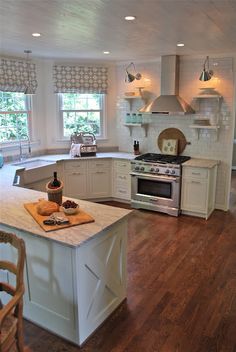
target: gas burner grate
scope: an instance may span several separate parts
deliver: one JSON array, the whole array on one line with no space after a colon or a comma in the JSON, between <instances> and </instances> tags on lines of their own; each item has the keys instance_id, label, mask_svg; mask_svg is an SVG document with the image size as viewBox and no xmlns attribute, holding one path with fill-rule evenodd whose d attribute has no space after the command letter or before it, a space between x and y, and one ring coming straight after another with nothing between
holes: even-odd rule
<instances>
[{"instance_id":1,"label":"gas burner grate","mask_svg":"<svg viewBox=\"0 0 236 352\"><path fill-rule=\"evenodd\" d=\"M190 159L190 157L189 156L185 156L177 155L178 156L173 155L169 155L152 153L145 153L147 154L143 154L135 158L135 160L138 160L146 162L150 162L154 163L156 162L164 164L181 164L186 161Z\"/></svg>"}]
</instances>

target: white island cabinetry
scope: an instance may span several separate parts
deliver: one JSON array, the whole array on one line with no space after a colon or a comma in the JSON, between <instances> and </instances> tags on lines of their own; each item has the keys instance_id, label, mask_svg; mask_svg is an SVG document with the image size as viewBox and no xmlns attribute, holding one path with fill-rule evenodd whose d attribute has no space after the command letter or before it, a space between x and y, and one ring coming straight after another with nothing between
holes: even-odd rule
<instances>
[{"instance_id":1,"label":"white island cabinetry","mask_svg":"<svg viewBox=\"0 0 236 352\"><path fill-rule=\"evenodd\" d=\"M9 175L5 174L0 180L2 196L5 200L4 207L0 213L0 229L7 232L14 233L25 240L26 248L26 260L24 280L25 284L24 307L23 313L25 318L78 345L82 344L122 302L126 296L127 215L132 211L80 200L80 208L93 217L94 222L46 232L41 228L24 207L24 203L35 202L40 198L45 198L47 194L18 187L13 187L11 181L3 187L3 180ZM8 251L0 245L0 257L15 260L15 252L8 247ZM11 276L7 279L11 282ZM5 273L0 273L0 277Z\"/></svg>"},{"instance_id":2,"label":"white island cabinetry","mask_svg":"<svg viewBox=\"0 0 236 352\"><path fill-rule=\"evenodd\" d=\"M195 159L191 159L183 164L182 182L181 203L181 210L183 214L184 214L202 217L208 220L208 218L215 208L215 194L216 188L217 166L218 162L213 160Z\"/></svg>"}]
</instances>

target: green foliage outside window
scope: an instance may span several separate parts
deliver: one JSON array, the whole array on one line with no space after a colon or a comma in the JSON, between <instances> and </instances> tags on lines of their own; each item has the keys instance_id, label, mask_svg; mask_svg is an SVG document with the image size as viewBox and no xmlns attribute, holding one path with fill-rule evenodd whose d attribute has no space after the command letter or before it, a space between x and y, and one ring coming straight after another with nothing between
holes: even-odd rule
<instances>
[{"instance_id":1,"label":"green foliage outside window","mask_svg":"<svg viewBox=\"0 0 236 352\"><path fill-rule=\"evenodd\" d=\"M88 132L93 133L98 136L101 135L101 124L103 105L103 96L100 94L74 94L69 93L65 94L61 94L61 108L63 120L63 133L64 137L70 137L71 134L75 132Z\"/></svg>"},{"instance_id":2,"label":"green foliage outside window","mask_svg":"<svg viewBox=\"0 0 236 352\"><path fill-rule=\"evenodd\" d=\"M7 92L0 92L0 142L15 141L21 139L21 136L23 136L22 139L26 138L25 135L28 134L28 126L29 112L27 109L27 104L26 97L23 93Z\"/></svg>"}]
</instances>

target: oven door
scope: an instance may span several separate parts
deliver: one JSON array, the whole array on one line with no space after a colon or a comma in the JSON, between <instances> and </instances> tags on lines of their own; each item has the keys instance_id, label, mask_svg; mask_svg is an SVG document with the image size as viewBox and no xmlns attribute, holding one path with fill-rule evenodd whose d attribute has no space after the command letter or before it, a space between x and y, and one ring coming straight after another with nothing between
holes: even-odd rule
<instances>
[{"instance_id":1,"label":"oven door","mask_svg":"<svg viewBox=\"0 0 236 352\"><path fill-rule=\"evenodd\" d=\"M180 199L180 177L160 175L144 174L132 173L131 174L131 201L143 202L148 203L154 205L179 209Z\"/></svg>"}]
</instances>

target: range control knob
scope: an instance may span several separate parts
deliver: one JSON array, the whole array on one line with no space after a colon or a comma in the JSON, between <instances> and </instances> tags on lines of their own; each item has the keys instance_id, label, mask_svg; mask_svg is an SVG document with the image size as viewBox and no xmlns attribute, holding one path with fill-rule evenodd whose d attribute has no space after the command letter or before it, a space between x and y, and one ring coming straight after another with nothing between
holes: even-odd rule
<instances>
[{"instance_id":1,"label":"range control knob","mask_svg":"<svg viewBox=\"0 0 236 352\"><path fill-rule=\"evenodd\" d=\"M175 175L173 174L175 174L175 170L171 170L171 174Z\"/></svg>"},{"instance_id":2,"label":"range control knob","mask_svg":"<svg viewBox=\"0 0 236 352\"><path fill-rule=\"evenodd\" d=\"M166 174L170 174L168 173L170 172L168 168L165 172Z\"/></svg>"},{"instance_id":3,"label":"range control knob","mask_svg":"<svg viewBox=\"0 0 236 352\"><path fill-rule=\"evenodd\" d=\"M139 166L135 166L135 170L139 171L137 170L139 170Z\"/></svg>"},{"instance_id":4,"label":"range control knob","mask_svg":"<svg viewBox=\"0 0 236 352\"><path fill-rule=\"evenodd\" d=\"M156 170L153 168L154 167L150 168L150 172L154 172Z\"/></svg>"},{"instance_id":5,"label":"range control knob","mask_svg":"<svg viewBox=\"0 0 236 352\"><path fill-rule=\"evenodd\" d=\"M140 170L143 171L146 169L143 167L141 167Z\"/></svg>"},{"instance_id":6,"label":"range control knob","mask_svg":"<svg viewBox=\"0 0 236 352\"><path fill-rule=\"evenodd\" d=\"M156 168L155 171L156 172L158 173L159 172L159 168Z\"/></svg>"}]
</instances>

